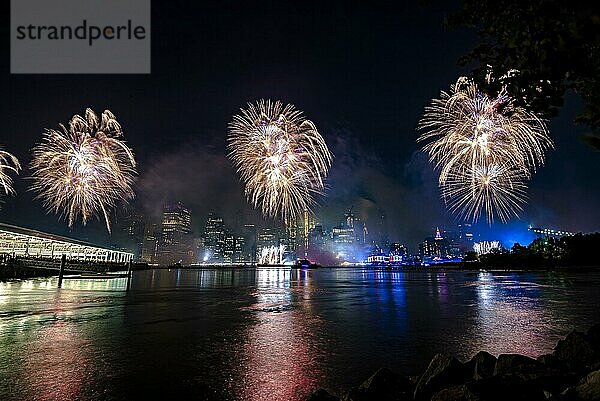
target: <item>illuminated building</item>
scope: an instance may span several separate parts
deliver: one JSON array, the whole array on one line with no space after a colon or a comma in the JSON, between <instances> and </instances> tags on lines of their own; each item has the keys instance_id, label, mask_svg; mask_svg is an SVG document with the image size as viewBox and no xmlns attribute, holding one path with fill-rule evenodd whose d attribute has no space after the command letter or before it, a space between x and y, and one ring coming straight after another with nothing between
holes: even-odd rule
<instances>
[{"instance_id":1,"label":"illuminated building","mask_svg":"<svg viewBox=\"0 0 600 401\"><path fill-rule=\"evenodd\" d=\"M419 251L420 255L423 260L430 259L434 259L438 260L445 257L446 251L446 242L442 236L438 227L436 233L434 237L427 237L419 246Z\"/></svg>"},{"instance_id":2,"label":"illuminated building","mask_svg":"<svg viewBox=\"0 0 600 401\"><path fill-rule=\"evenodd\" d=\"M125 236L125 247L133 251L135 260L141 260L142 258L143 247L145 232L145 219L143 215L135 211L132 212L123 219L124 224L123 233Z\"/></svg>"},{"instance_id":3,"label":"illuminated building","mask_svg":"<svg viewBox=\"0 0 600 401\"><path fill-rule=\"evenodd\" d=\"M309 247L312 251L316 249L320 250L324 247L326 234L325 234L322 225L318 224L310 231L309 238Z\"/></svg>"},{"instance_id":4,"label":"illuminated building","mask_svg":"<svg viewBox=\"0 0 600 401\"><path fill-rule=\"evenodd\" d=\"M158 244L160 236L159 228L156 223L146 223L144 231L144 236L142 250L141 261L148 263L157 263Z\"/></svg>"},{"instance_id":5,"label":"illuminated building","mask_svg":"<svg viewBox=\"0 0 600 401\"><path fill-rule=\"evenodd\" d=\"M161 228L161 235L158 248L158 260L160 264L167 265L178 263L188 265L195 262L191 231L191 211L178 202L177 204L164 207L163 212Z\"/></svg>"},{"instance_id":6,"label":"illuminated building","mask_svg":"<svg viewBox=\"0 0 600 401\"><path fill-rule=\"evenodd\" d=\"M235 235L230 233L226 233L224 237L223 262L227 264L232 264L234 259L235 245L236 240Z\"/></svg>"},{"instance_id":7,"label":"illuminated building","mask_svg":"<svg viewBox=\"0 0 600 401\"><path fill-rule=\"evenodd\" d=\"M257 245L257 232L255 224L245 224L242 228L241 238L243 238L242 253L242 258L244 263L256 263Z\"/></svg>"},{"instance_id":8,"label":"illuminated building","mask_svg":"<svg viewBox=\"0 0 600 401\"><path fill-rule=\"evenodd\" d=\"M272 247L279 247L279 230L272 228L262 228L259 233L257 239L257 250L258 254L261 254L261 250L265 248Z\"/></svg>"},{"instance_id":9,"label":"illuminated building","mask_svg":"<svg viewBox=\"0 0 600 401\"><path fill-rule=\"evenodd\" d=\"M245 240L244 236L238 236L232 233L226 233L225 236L224 248L223 257L223 262L226 264L240 264L245 262L244 256Z\"/></svg>"},{"instance_id":10,"label":"illuminated building","mask_svg":"<svg viewBox=\"0 0 600 401\"><path fill-rule=\"evenodd\" d=\"M390 254L394 255L403 256L407 255L408 251L406 246L399 243L393 243L391 244L390 245Z\"/></svg>"},{"instance_id":11,"label":"illuminated building","mask_svg":"<svg viewBox=\"0 0 600 401\"><path fill-rule=\"evenodd\" d=\"M85 242L52 234L6 224L0 223L0 254L8 255L14 257L20 257L59 260L64 253L69 261L115 262L120 263L130 262L133 258L133 253L113 250Z\"/></svg>"},{"instance_id":12,"label":"illuminated building","mask_svg":"<svg viewBox=\"0 0 600 401\"><path fill-rule=\"evenodd\" d=\"M286 232L287 243L288 249L296 251L300 245L304 243L303 234L304 230L303 226L298 226L298 218L292 218L285 228Z\"/></svg>"},{"instance_id":13,"label":"illuminated building","mask_svg":"<svg viewBox=\"0 0 600 401\"><path fill-rule=\"evenodd\" d=\"M245 254L244 256L244 251L246 247L246 241L244 236L235 236L234 250L233 255L232 262L237 264L241 264L246 263Z\"/></svg>"},{"instance_id":14,"label":"illuminated building","mask_svg":"<svg viewBox=\"0 0 600 401\"><path fill-rule=\"evenodd\" d=\"M207 218L204 233L204 245L206 254L202 255L202 263L222 263L225 261L226 233L223 217L217 213L211 212Z\"/></svg>"},{"instance_id":15,"label":"illuminated building","mask_svg":"<svg viewBox=\"0 0 600 401\"><path fill-rule=\"evenodd\" d=\"M353 244L355 241L354 228L342 227L334 227L332 230L332 238L334 243L339 244Z\"/></svg>"},{"instance_id":16,"label":"illuminated building","mask_svg":"<svg viewBox=\"0 0 600 401\"><path fill-rule=\"evenodd\" d=\"M389 245L388 229L387 222L386 214L383 210L379 210L379 218L377 224L377 239L376 244L382 249L388 249Z\"/></svg>"}]
</instances>

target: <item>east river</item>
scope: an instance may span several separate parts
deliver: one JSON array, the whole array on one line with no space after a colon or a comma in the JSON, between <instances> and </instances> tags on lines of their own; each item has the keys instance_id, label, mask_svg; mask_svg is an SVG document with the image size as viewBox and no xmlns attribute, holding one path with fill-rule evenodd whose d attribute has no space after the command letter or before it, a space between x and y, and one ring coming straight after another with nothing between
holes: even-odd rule
<instances>
[{"instance_id":1,"label":"east river","mask_svg":"<svg viewBox=\"0 0 600 401\"><path fill-rule=\"evenodd\" d=\"M444 351L465 360L481 349L496 354L517 352L534 357L551 351L558 340L573 329L585 330L600 319L600 272L571 274L540 272L495 272L427 270L396 271L351 269L283 270L220 270L155 270L135 272L130 291L125 291L125 279L99 280L66 280L59 291L56 278L0 283L0 400L136 400L167 399L194 400L303 400L319 386L336 392L358 385L379 367L385 366L405 375L422 373L433 354Z\"/></svg>"}]
</instances>

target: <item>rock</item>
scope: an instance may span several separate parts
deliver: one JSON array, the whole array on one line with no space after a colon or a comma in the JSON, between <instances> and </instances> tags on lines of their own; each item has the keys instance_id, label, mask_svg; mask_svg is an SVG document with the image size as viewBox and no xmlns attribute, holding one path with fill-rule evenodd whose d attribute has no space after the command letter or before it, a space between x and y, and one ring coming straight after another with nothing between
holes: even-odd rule
<instances>
[{"instance_id":1,"label":"rock","mask_svg":"<svg viewBox=\"0 0 600 401\"><path fill-rule=\"evenodd\" d=\"M414 389L414 385L409 378L397 374L386 368L381 368L372 375L371 377L361 384L360 388L366 390L370 394L377 397L381 400L394 400L405 399L407 395L411 396Z\"/></svg>"},{"instance_id":2,"label":"rock","mask_svg":"<svg viewBox=\"0 0 600 401\"><path fill-rule=\"evenodd\" d=\"M530 385L522 378L516 375L506 375L504 376L493 376L488 378L470 382L466 385L471 393L478 396L480 400L491 401L504 401L508 400L513 401L521 400L526 401L546 401L544 391Z\"/></svg>"},{"instance_id":3,"label":"rock","mask_svg":"<svg viewBox=\"0 0 600 401\"><path fill-rule=\"evenodd\" d=\"M473 374L472 378L477 380L490 377L494 374L495 366L497 361L496 357L489 353L484 351L481 351L473 357L469 363L473 366Z\"/></svg>"},{"instance_id":4,"label":"rock","mask_svg":"<svg viewBox=\"0 0 600 401\"><path fill-rule=\"evenodd\" d=\"M348 393L344 396L343 401L374 401L377 399L375 398L374 398L369 394L367 390L359 388L353 388L348 391Z\"/></svg>"},{"instance_id":5,"label":"rock","mask_svg":"<svg viewBox=\"0 0 600 401\"><path fill-rule=\"evenodd\" d=\"M600 400L600 370L597 370L590 373L582 379L578 383L575 388L575 392L578 399L585 401L595 401Z\"/></svg>"},{"instance_id":6,"label":"rock","mask_svg":"<svg viewBox=\"0 0 600 401\"><path fill-rule=\"evenodd\" d=\"M577 364L584 364L592 361L594 357L594 350L583 333L576 331L571 331L564 340L559 340L554 350L553 354L558 360L562 361L571 362Z\"/></svg>"},{"instance_id":7,"label":"rock","mask_svg":"<svg viewBox=\"0 0 600 401\"><path fill-rule=\"evenodd\" d=\"M381 368L357 388L351 389L346 395L345 400L350 401L374 400L389 401L402 401L412 399L412 393L414 385L409 378L398 375L386 368Z\"/></svg>"},{"instance_id":8,"label":"rock","mask_svg":"<svg viewBox=\"0 0 600 401\"><path fill-rule=\"evenodd\" d=\"M339 401L339 398L332 395L326 390L324 389L319 389L313 393L308 399L307 401Z\"/></svg>"},{"instance_id":9,"label":"rock","mask_svg":"<svg viewBox=\"0 0 600 401\"><path fill-rule=\"evenodd\" d=\"M596 354L596 358L600 358L600 324L596 324L588 329L587 333L586 338L594 350Z\"/></svg>"},{"instance_id":10,"label":"rock","mask_svg":"<svg viewBox=\"0 0 600 401\"><path fill-rule=\"evenodd\" d=\"M571 386L562 391L560 394L561 397L558 399L563 400L572 400L576 398L575 390L575 386Z\"/></svg>"},{"instance_id":11,"label":"rock","mask_svg":"<svg viewBox=\"0 0 600 401\"><path fill-rule=\"evenodd\" d=\"M523 373L527 372L534 371L538 368L540 364L535 360L531 358L518 354L503 354L499 355L495 365L494 374L495 376L499 376L511 373L515 373L519 372Z\"/></svg>"},{"instance_id":12,"label":"rock","mask_svg":"<svg viewBox=\"0 0 600 401\"><path fill-rule=\"evenodd\" d=\"M567 373L551 368L544 368L534 372L524 373L517 373L517 376L523 379L528 387L534 389L539 390L553 394L559 394L567 388L575 384L578 378L576 374L572 373Z\"/></svg>"},{"instance_id":13,"label":"rock","mask_svg":"<svg viewBox=\"0 0 600 401\"><path fill-rule=\"evenodd\" d=\"M557 359L554 355L550 354L544 354L535 359L540 363L546 366L553 366L557 363Z\"/></svg>"},{"instance_id":14,"label":"rock","mask_svg":"<svg viewBox=\"0 0 600 401\"><path fill-rule=\"evenodd\" d=\"M462 384L465 373L463 365L456 359L444 354L437 354L433 358L428 367L417 383L414 393L414 400L421 400L429 399L434 394L445 388L447 388L453 385Z\"/></svg>"},{"instance_id":15,"label":"rock","mask_svg":"<svg viewBox=\"0 0 600 401\"><path fill-rule=\"evenodd\" d=\"M545 391L554 394L558 394L567 387L574 384L577 379L575 374L563 369L556 368L556 364L561 365L560 361L555 361L555 357L547 356L538 361L528 357L516 354L505 354L499 356L495 368L495 376L503 377L507 380L509 384L521 389L517 391L521 393L525 392L537 397Z\"/></svg>"},{"instance_id":16,"label":"rock","mask_svg":"<svg viewBox=\"0 0 600 401\"><path fill-rule=\"evenodd\" d=\"M463 385L458 386L453 386L442 390L436 393L431 399L431 401L479 401L480 398L469 390L467 386Z\"/></svg>"}]
</instances>

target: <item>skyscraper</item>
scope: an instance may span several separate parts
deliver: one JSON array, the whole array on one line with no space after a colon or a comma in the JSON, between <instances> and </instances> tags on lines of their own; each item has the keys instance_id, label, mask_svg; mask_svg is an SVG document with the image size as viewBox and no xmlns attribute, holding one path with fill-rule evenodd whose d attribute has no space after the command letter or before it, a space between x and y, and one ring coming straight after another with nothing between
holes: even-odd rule
<instances>
[{"instance_id":1,"label":"skyscraper","mask_svg":"<svg viewBox=\"0 0 600 401\"><path fill-rule=\"evenodd\" d=\"M242 227L242 231L241 235L244 241L242 248L242 254L243 262L248 263L256 263L257 247L257 232L255 224L246 224Z\"/></svg>"},{"instance_id":2,"label":"skyscraper","mask_svg":"<svg viewBox=\"0 0 600 401\"><path fill-rule=\"evenodd\" d=\"M383 210L379 210L378 228L377 231L378 236L377 241L377 245L382 249L387 250L389 247L389 243L388 230L386 214Z\"/></svg>"},{"instance_id":3,"label":"skyscraper","mask_svg":"<svg viewBox=\"0 0 600 401\"><path fill-rule=\"evenodd\" d=\"M131 211L123 220L124 225L123 232L125 239L124 244L127 249L134 253L134 260L141 260L144 239L145 221L145 217L140 213L136 211Z\"/></svg>"},{"instance_id":4,"label":"skyscraper","mask_svg":"<svg viewBox=\"0 0 600 401\"><path fill-rule=\"evenodd\" d=\"M223 263L225 260L226 234L225 226L223 218L220 214L214 212L210 212L207 218L204 233L204 246L206 255L203 255L203 259L204 263Z\"/></svg>"},{"instance_id":5,"label":"skyscraper","mask_svg":"<svg viewBox=\"0 0 600 401\"><path fill-rule=\"evenodd\" d=\"M144 229L144 235L141 258L141 261L152 264L157 263L158 244L160 236L160 232L158 224L154 223L147 222Z\"/></svg>"},{"instance_id":6,"label":"skyscraper","mask_svg":"<svg viewBox=\"0 0 600 401\"><path fill-rule=\"evenodd\" d=\"M190 264L195 262L195 257L193 247L193 240L191 234L191 212L179 202L174 205L164 206L163 211L161 230L161 236L158 249L159 257L159 263L166 265L177 263L186 264Z\"/></svg>"}]
</instances>

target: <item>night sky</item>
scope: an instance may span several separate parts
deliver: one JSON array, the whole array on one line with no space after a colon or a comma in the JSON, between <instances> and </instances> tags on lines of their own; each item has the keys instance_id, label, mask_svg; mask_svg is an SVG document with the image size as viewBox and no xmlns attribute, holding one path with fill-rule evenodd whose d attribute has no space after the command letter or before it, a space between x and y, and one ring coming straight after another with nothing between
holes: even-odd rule
<instances>
[{"instance_id":1,"label":"night sky","mask_svg":"<svg viewBox=\"0 0 600 401\"><path fill-rule=\"evenodd\" d=\"M9 4L3 1L2 48L0 111L3 123L0 144L28 165L29 151L40 138L44 127L54 128L90 107L98 112L109 108L122 124L128 144L135 150L139 165L136 201L131 204L156 217L163 204L180 200L192 209L195 230L200 230L209 211L221 211L232 226L240 212L248 222L259 222L259 216L244 200L241 184L225 155L227 124L235 113L248 102L263 98L279 99L295 104L316 124L335 155L327 191L316 212L327 227L338 223L344 210L352 206L355 213L371 223L382 210L388 217L390 239L413 246L436 226L451 228L456 221L448 215L438 195L436 177L417 147L415 128L425 105L469 69L457 66L457 59L471 49L477 40L473 31L445 31L442 19L454 10L445 1L426 5L373 5L366 2L361 9L339 1L301 2L199 2L154 0L152 6L152 75L10 75ZM521 240L528 224L586 232L600 229L600 178L596 170L600 155L577 138L587 130L571 123L580 106L576 95L569 96L560 116L548 124L556 147L530 184L529 202L521 218L506 225L481 223L479 229L488 239ZM5 197L0 214L1 221L104 243L112 242L101 222L96 221L70 231L55 215L48 215L27 189L27 168L16 181L17 197Z\"/></svg>"}]
</instances>

